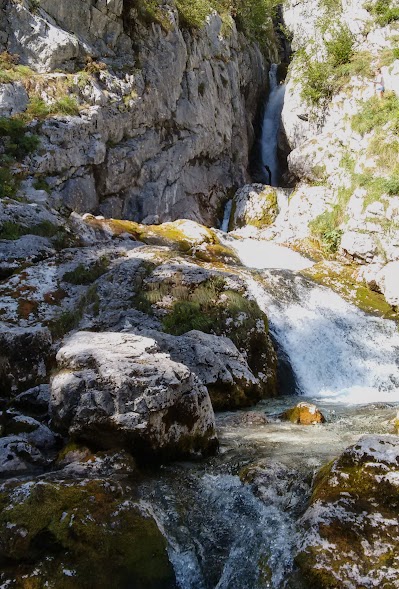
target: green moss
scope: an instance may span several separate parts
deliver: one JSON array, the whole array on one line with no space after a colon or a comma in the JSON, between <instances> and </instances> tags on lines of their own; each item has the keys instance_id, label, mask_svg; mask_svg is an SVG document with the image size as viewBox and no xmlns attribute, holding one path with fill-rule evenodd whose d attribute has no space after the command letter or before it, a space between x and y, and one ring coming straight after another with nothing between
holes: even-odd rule
<instances>
[{"instance_id":1,"label":"green moss","mask_svg":"<svg viewBox=\"0 0 399 589\"><path fill-rule=\"evenodd\" d=\"M62 280L76 285L87 285L92 283L109 270L109 258L103 256L93 264L88 267L84 264L80 264L73 270L64 274Z\"/></svg>"},{"instance_id":2,"label":"green moss","mask_svg":"<svg viewBox=\"0 0 399 589\"><path fill-rule=\"evenodd\" d=\"M2 504L9 507L0 514L0 523L5 541L1 546L2 555L9 563L5 570L19 581L16 587L30 587L23 580L23 573L39 587L47 586L56 589L70 589L78 587L85 589L133 586L142 589L156 589L174 587L174 575L166 553L166 542L152 518L142 512L130 499L122 485L108 481L91 480L76 484L67 482L57 483L42 482L34 484L27 493L15 502L11 499L13 492L18 492L18 484L9 486L7 492L2 493ZM74 571L74 575L70 578L62 572L66 569ZM18 533L21 529L25 530L24 535ZM9 527L11 521L14 527Z\"/></svg>"},{"instance_id":3,"label":"green moss","mask_svg":"<svg viewBox=\"0 0 399 589\"><path fill-rule=\"evenodd\" d=\"M365 285L356 280L357 267L350 265L343 265L336 262L330 263L323 261L306 270L302 271L303 274L318 283L327 286L335 291L348 301L354 304L364 311L371 314L391 319L398 320L398 314L394 311L381 294L371 290Z\"/></svg>"},{"instance_id":4,"label":"green moss","mask_svg":"<svg viewBox=\"0 0 399 589\"><path fill-rule=\"evenodd\" d=\"M396 94L387 92L382 101L375 96L371 98L363 104L361 109L357 114L353 116L351 123L353 130L363 135L377 129L384 127L385 136L388 131L387 127L393 132L399 134L399 98Z\"/></svg>"},{"instance_id":5,"label":"green moss","mask_svg":"<svg viewBox=\"0 0 399 589\"><path fill-rule=\"evenodd\" d=\"M370 2L365 5L365 7L374 17L376 23L381 27L383 27L394 22L399 21L399 7L394 5L394 2L390 0L378 0L375 2Z\"/></svg>"}]
</instances>

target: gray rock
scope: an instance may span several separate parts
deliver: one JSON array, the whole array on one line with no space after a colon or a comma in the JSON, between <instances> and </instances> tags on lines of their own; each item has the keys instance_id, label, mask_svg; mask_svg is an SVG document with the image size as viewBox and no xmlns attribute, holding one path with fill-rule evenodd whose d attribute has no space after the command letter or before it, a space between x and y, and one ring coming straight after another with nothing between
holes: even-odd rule
<instances>
[{"instance_id":1,"label":"gray rock","mask_svg":"<svg viewBox=\"0 0 399 589\"><path fill-rule=\"evenodd\" d=\"M23 112L26 110L29 100L28 95L23 85L19 82L13 82L15 83L4 84L0 84L0 117L10 117Z\"/></svg>"},{"instance_id":2,"label":"gray rock","mask_svg":"<svg viewBox=\"0 0 399 589\"><path fill-rule=\"evenodd\" d=\"M0 324L0 396L9 396L36 384L44 380L47 371L46 364L51 353L52 338L49 330L39 325L23 328Z\"/></svg>"},{"instance_id":3,"label":"gray rock","mask_svg":"<svg viewBox=\"0 0 399 589\"><path fill-rule=\"evenodd\" d=\"M55 434L44 424L31 417L17 414L18 415L11 415L6 424L6 431L7 435L17 435L20 439L30 443L40 450L48 450L54 448L57 440Z\"/></svg>"},{"instance_id":4,"label":"gray rock","mask_svg":"<svg viewBox=\"0 0 399 589\"><path fill-rule=\"evenodd\" d=\"M64 203L68 208L80 213L93 212L97 209L98 203L98 198L94 178L91 174L85 175L85 176L73 178L67 181L61 193L61 197Z\"/></svg>"},{"instance_id":5,"label":"gray rock","mask_svg":"<svg viewBox=\"0 0 399 589\"><path fill-rule=\"evenodd\" d=\"M172 360L168 354L162 353L155 340L130 334L79 332L68 339L56 356L60 372L52 379L50 408L53 426L61 432L101 448L126 447L139 457L152 456L160 457L185 456L195 453L208 453L216 448L214 416L207 390L187 367Z\"/></svg>"},{"instance_id":6,"label":"gray rock","mask_svg":"<svg viewBox=\"0 0 399 589\"><path fill-rule=\"evenodd\" d=\"M262 396L261 389L261 384L251 371L244 357L229 338L210 334L195 330L189 332L182 336L174 336L151 330L144 330L142 334L155 340L162 351L167 352L173 361L181 363L188 367L208 389L214 409L234 408L238 406L249 405Z\"/></svg>"},{"instance_id":7,"label":"gray rock","mask_svg":"<svg viewBox=\"0 0 399 589\"><path fill-rule=\"evenodd\" d=\"M6 437L0 438L0 476L8 476L16 474L22 474L30 471L33 469L42 468L50 463L35 446L23 439L17 436L12 435Z\"/></svg>"},{"instance_id":8,"label":"gray rock","mask_svg":"<svg viewBox=\"0 0 399 589\"><path fill-rule=\"evenodd\" d=\"M32 264L43 260L55 254L55 251L50 240L44 237L30 235L26 235L17 240L0 240L0 278L8 276L23 265Z\"/></svg>"},{"instance_id":9,"label":"gray rock","mask_svg":"<svg viewBox=\"0 0 399 589\"><path fill-rule=\"evenodd\" d=\"M25 391L16 396L13 400L13 406L27 413L31 413L35 415L39 415L46 414L48 411L50 396L50 390L49 385L43 384Z\"/></svg>"}]
</instances>

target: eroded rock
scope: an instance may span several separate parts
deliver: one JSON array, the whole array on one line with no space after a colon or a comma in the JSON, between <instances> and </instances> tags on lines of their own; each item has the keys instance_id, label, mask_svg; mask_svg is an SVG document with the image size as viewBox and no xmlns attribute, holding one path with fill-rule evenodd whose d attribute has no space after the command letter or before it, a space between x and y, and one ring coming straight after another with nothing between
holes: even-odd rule
<instances>
[{"instance_id":1,"label":"eroded rock","mask_svg":"<svg viewBox=\"0 0 399 589\"><path fill-rule=\"evenodd\" d=\"M100 448L126 447L142 460L145 456L168 457L210 453L217 447L214 423L214 415L207 390L187 367L172 360L169 355L161 352L155 340L126 333L99 333L79 332L68 339L56 356L60 372L53 378L50 405L53 426L61 432Z\"/></svg>"}]
</instances>

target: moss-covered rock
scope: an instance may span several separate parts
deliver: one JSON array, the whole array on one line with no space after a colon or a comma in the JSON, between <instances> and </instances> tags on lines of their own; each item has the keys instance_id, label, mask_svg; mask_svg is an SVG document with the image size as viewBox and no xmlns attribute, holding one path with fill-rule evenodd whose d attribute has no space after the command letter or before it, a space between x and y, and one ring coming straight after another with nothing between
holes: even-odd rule
<instances>
[{"instance_id":1,"label":"moss-covered rock","mask_svg":"<svg viewBox=\"0 0 399 589\"><path fill-rule=\"evenodd\" d=\"M172 264L155 267L143 282L136 304L139 309L160 318L164 331L178 336L193 330L225 336L231 339L246 360L250 369L259 382L259 386L250 388L244 386L235 388L236 393L226 396L226 387L211 386L209 390L214 408L220 409L249 406L257 402L262 398L273 396L276 391L276 355L269 336L267 318L249 293L243 279L226 271L212 271L193 265Z\"/></svg>"},{"instance_id":2,"label":"moss-covered rock","mask_svg":"<svg viewBox=\"0 0 399 589\"><path fill-rule=\"evenodd\" d=\"M282 189L277 189L270 186L259 184L246 185L235 194L233 204L229 225L229 229L231 230L248 225L254 226L260 229L266 227L274 222L278 213L277 191Z\"/></svg>"},{"instance_id":3,"label":"moss-covered rock","mask_svg":"<svg viewBox=\"0 0 399 589\"><path fill-rule=\"evenodd\" d=\"M399 526L398 522L399 494L399 437L391 435L377 436L364 436L358 443L344 451L340 457L322 469L316 479L310 505L303 519L304 533L296 560L310 586L321 589L334 589L340 587L360 588L383 587L387 589L397 589L399 581Z\"/></svg>"},{"instance_id":4,"label":"moss-covered rock","mask_svg":"<svg viewBox=\"0 0 399 589\"><path fill-rule=\"evenodd\" d=\"M2 566L1 579L6 586L24 589L40 589L46 587L57 589L101 589L133 587L140 589L171 589L175 587L174 574L166 553L166 541L149 513L133 501L125 485L108 480L95 480L69 481L37 481L9 483L2 486L0 494L1 513L0 518L0 559Z\"/></svg>"}]
</instances>

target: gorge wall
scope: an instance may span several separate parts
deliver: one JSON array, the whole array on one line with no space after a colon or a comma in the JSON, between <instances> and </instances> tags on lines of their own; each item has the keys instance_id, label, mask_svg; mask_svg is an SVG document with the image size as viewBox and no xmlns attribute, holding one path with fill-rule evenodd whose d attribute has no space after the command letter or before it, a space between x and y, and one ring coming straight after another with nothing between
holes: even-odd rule
<instances>
[{"instance_id":1,"label":"gorge wall","mask_svg":"<svg viewBox=\"0 0 399 589\"><path fill-rule=\"evenodd\" d=\"M51 195L51 205L61 204L77 212L97 212L109 217L134 219L148 223L188 218L210 225L217 223L227 196L247 179L248 154L254 137L252 123L259 99L267 84L267 61L257 45L238 31L231 14L222 18L215 12L205 18L203 29L188 23L172 3L153 6L149 3L129 0L73 0L66 5L55 0L28 1L2 0L0 7L1 30L0 45L9 75L0 87L0 117L22 113L30 131L40 137L38 148L23 165L23 179L18 196L35 199L35 189L44 187ZM264 40L266 58L272 61L278 58L278 43L270 18Z\"/></svg>"}]
</instances>

